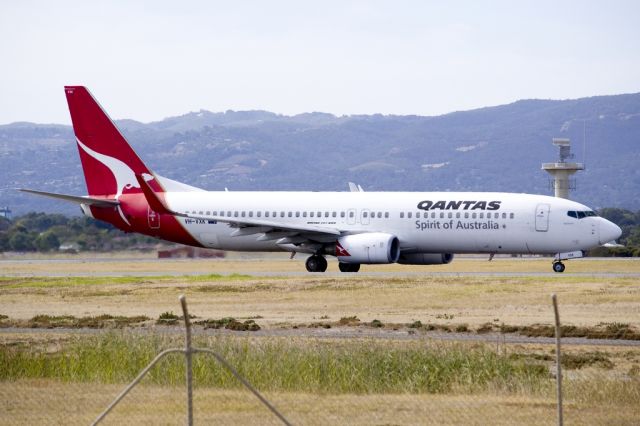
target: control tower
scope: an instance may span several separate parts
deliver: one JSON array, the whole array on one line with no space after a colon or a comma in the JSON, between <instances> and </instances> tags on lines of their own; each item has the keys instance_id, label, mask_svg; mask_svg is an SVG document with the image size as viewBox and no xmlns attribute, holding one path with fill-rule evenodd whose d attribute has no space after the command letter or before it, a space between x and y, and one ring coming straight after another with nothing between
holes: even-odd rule
<instances>
[{"instance_id":1,"label":"control tower","mask_svg":"<svg viewBox=\"0 0 640 426\"><path fill-rule=\"evenodd\" d=\"M553 138L553 144L559 148L559 161L554 163L542 163L542 169L548 172L552 178L550 182L555 192L555 196L562 198L569 199L569 191L575 189L575 181L569 177L578 171L586 169L583 163L566 162L575 156L570 152L570 139L560 138Z\"/></svg>"}]
</instances>

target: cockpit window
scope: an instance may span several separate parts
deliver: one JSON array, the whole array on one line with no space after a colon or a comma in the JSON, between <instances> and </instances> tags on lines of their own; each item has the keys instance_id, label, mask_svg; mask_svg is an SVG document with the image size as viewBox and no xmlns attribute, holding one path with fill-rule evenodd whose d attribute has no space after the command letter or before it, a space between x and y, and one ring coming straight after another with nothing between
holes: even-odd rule
<instances>
[{"instance_id":1,"label":"cockpit window","mask_svg":"<svg viewBox=\"0 0 640 426\"><path fill-rule=\"evenodd\" d=\"M570 217L580 219L587 217L597 216L597 214L593 211L568 211L567 214Z\"/></svg>"}]
</instances>

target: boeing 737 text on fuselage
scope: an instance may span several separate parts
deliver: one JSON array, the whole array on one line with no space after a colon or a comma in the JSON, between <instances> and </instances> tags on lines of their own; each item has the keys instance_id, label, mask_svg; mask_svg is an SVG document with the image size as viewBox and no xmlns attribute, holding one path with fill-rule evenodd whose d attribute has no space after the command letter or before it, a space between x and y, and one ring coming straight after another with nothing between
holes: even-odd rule
<instances>
[{"instance_id":1,"label":"boeing 737 text on fuselage","mask_svg":"<svg viewBox=\"0 0 640 426\"><path fill-rule=\"evenodd\" d=\"M66 86L65 90L88 191L88 196L67 195L24 189L24 191L77 203L85 215L107 222L126 232L135 232L191 246L240 251L280 251L309 254L305 267L311 272L324 272L328 266L325 256L336 256L342 272L357 272L362 264L379 264L394 263L428 265L449 263L455 253L555 254L553 271L564 272L563 260L582 256L584 251L612 241L622 235L619 227L595 214L592 209L573 201L541 195L473 192L366 192L359 190L344 192L211 192L165 178L151 171L136 154L111 120L84 86Z\"/></svg>"}]
</instances>

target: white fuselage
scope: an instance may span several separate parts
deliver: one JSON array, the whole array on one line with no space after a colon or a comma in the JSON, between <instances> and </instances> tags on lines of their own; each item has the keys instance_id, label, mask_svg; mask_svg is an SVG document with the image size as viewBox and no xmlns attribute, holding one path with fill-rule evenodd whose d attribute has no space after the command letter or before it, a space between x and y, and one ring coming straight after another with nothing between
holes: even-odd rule
<instances>
[{"instance_id":1,"label":"white fuselage","mask_svg":"<svg viewBox=\"0 0 640 426\"><path fill-rule=\"evenodd\" d=\"M166 200L171 209L178 212L213 218L209 220L185 218L178 219L195 239L206 247L228 250L249 251L296 251L289 245L280 243L275 239L262 240L259 227L250 234L233 236L234 228L225 223L213 219L217 217L260 220L265 220L292 225L313 225L352 234L378 232L393 234L399 239L401 250L406 253L556 253L590 249L618 237L619 228L610 222L594 215L580 218L568 216L569 211L592 212L587 206L569 200L539 195L500 193L456 192L218 192L196 191L192 192L166 192Z\"/></svg>"}]
</instances>

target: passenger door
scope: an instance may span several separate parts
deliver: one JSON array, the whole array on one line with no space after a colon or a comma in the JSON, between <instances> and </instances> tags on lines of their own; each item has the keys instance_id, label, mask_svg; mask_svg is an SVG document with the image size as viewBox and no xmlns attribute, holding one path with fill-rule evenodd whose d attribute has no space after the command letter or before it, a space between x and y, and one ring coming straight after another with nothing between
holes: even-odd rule
<instances>
[{"instance_id":1,"label":"passenger door","mask_svg":"<svg viewBox=\"0 0 640 426\"><path fill-rule=\"evenodd\" d=\"M550 204L538 204L536 208L535 219L535 227L536 231L540 232L544 232L548 231L549 222L549 218Z\"/></svg>"}]
</instances>

